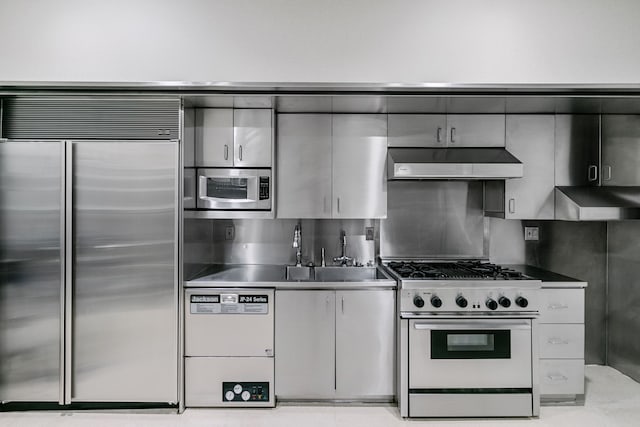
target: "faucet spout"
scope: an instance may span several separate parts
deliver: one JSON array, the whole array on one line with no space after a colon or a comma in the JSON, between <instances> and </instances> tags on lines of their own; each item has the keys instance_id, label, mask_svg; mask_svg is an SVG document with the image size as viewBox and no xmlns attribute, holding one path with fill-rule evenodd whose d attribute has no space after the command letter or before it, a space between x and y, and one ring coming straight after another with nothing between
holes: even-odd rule
<instances>
[{"instance_id":1,"label":"faucet spout","mask_svg":"<svg viewBox=\"0 0 640 427\"><path fill-rule=\"evenodd\" d=\"M292 247L296 249L296 267L302 266L302 253L301 249L302 243L302 239L301 226L299 223L295 226Z\"/></svg>"},{"instance_id":2,"label":"faucet spout","mask_svg":"<svg viewBox=\"0 0 640 427\"><path fill-rule=\"evenodd\" d=\"M347 247L346 238L346 232L342 229L340 236L341 245L342 249L342 254L340 257L336 257L332 260L337 263L340 263L341 266L346 266L351 262L353 261L353 258L346 256L346 245Z\"/></svg>"}]
</instances>

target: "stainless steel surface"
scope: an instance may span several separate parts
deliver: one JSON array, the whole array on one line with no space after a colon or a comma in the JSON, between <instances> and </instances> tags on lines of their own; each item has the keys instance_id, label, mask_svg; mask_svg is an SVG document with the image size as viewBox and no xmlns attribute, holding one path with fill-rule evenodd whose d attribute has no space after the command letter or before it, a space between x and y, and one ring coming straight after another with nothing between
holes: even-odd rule
<instances>
[{"instance_id":1,"label":"stainless steel surface","mask_svg":"<svg viewBox=\"0 0 640 427\"><path fill-rule=\"evenodd\" d=\"M196 117L195 140L195 165L202 167L233 167L233 151L229 154L229 150L233 150L234 145L233 109L220 109L200 108L195 110Z\"/></svg>"},{"instance_id":2,"label":"stainless steel surface","mask_svg":"<svg viewBox=\"0 0 640 427\"><path fill-rule=\"evenodd\" d=\"M315 276L313 267L303 266L286 266L286 280L295 281L313 281Z\"/></svg>"},{"instance_id":3,"label":"stainless steel surface","mask_svg":"<svg viewBox=\"0 0 640 427\"><path fill-rule=\"evenodd\" d=\"M65 220L63 228L65 233L64 245L65 245L64 271L65 275L64 280L64 301L62 306L64 307L64 335L61 342L64 344L64 354L62 355L64 362L64 393L63 404L70 404L72 400L73 374L74 359L73 344L74 286L74 253L75 249L74 234L74 182L73 178L74 170L74 158L73 145L71 141L65 141L64 154L65 152L65 188L64 192L65 204Z\"/></svg>"},{"instance_id":4,"label":"stainless steel surface","mask_svg":"<svg viewBox=\"0 0 640 427\"><path fill-rule=\"evenodd\" d=\"M540 324L539 345L541 359L582 359L584 362L584 324Z\"/></svg>"},{"instance_id":5,"label":"stainless steel surface","mask_svg":"<svg viewBox=\"0 0 640 427\"><path fill-rule=\"evenodd\" d=\"M74 276L73 347L73 377L71 396L73 402L177 402L177 334L176 273L175 269L178 184L176 170L178 166L176 143L120 141L116 142L78 141L72 144L73 154Z\"/></svg>"},{"instance_id":6,"label":"stainless steel surface","mask_svg":"<svg viewBox=\"0 0 640 427\"><path fill-rule=\"evenodd\" d=\"M640 171L636 162L640 157L640 146L637 142L640 138L640 115L602 115L602 167L603 171L602 186L640 186Z\"/></svg>"},{"instance_id":7,"label":"stainless steel surface","mask_svg":"<svg viewBox=\"0 0 640 427\"><path fill-rule=\"evenodd\" d=\"M192 168L185 168L183 172L184 189L183 190L183 209L196 209L196 198L197 188L196 169Z\"/></svg>"},{"instance_id":8,"label":"stainless steel surface","mask_svg":"<svg viewBox=\"0 0 640 427\"><path fill-rule=\"evenodd\" d=\"M279 400L294 399L329 399L335 396L335 364L336 350L335 333L336 329L335 308L336 299L334 291L293 291L284 290L276 292L275 337L276 352L275 363L275 379L276 395Z\"/></svg>"},{"instance_id":9,"label":"stainless steel surface","mask_svg":"<svg viewBox=\"0 0 640 427\"><path fill-rule=\"evenodd\" d=\"M277 204L277 218L330 218L332 214L332 171L331 167L332 157L332 116L327 114L278 114L277 118L278 122L277 167L277 183L278 187Z\"/></svg>"},{"instance_id":10,"label":"stainless steel surface","mask_svg":"<svg viewBox=\"0 0 640 427\"><path fill-rule=\"evenodd\" d=\"M555 187L556 219L572 221L610 221L640 218L640 187L630 186L606 186L598 187L583 186L579 187Z\"/></svg>"},{"instance_id":11,"label":"stainless steel surface","mask_svg":"<svg viewBox=\"0 0 640 427\"><path fill-rule=\"evenodd\" d=\"M395 392L395 291L389 290L368 291L336 291L336 301L341 300L341 310L336 312L336 399L374 399L393 400Z\"/></svg>"},{"instance_id":12,"label":"stainless steel surface","mask_svg":"<svg viewBox=\"0 0 640 427\"><path fill-rule=\"evenodd\" d=\"M409 409L408 416L415 417L497 417L510 417L537 416L533 411L531 395L522 394L482 394L470 393L466 394L445 395L437 394L413 394L409 396Z\"/></svg>"},{"instance_id":13,"label":"stainless steel surface","mask_svg":"<svg viewBox=\"0 0 640 427\"><path fill-rule=\"evenodd\" d=\"M195 155L196 137L196 110L192 108L183 108L183 133L181 139L183 143L183 167L195 167L196 165Z\"/></svg>"},{"instance_id":14,"label":"stainless steel surface","mask_svg":"<svg viewBox=\"0 0 640 427\"><path fill-rule=\"evenodd\" d=\"M184 302L185 318L185 356L218 357L269 357L274 355L274 291L270 289L246 288L241 289L219 288L196 289L186 289ZM245 304L238 304L238 298L256 295L266 296L265 311L261 308L249 307ZM227 304L225 297L235 297L235 304ZM204 299L211 300L217 297L218 303L206 302L196 302ZM241 312L237 311L240 306L249 311Z\"/></svg>"},{"instance_id":15,"label":"stainless steel surface","mask_svg":"<svg viewBox=\"0 0 640 427\"><path fill-rule=\"evenodd\" d=\"M360 281L383 280L390 280L377 267L349 267L343 266L337 267L335 266L331 267L318 267L314 268L316 281L323 281L327 282L340 281Z\"/></svg>"},{"instance_id":16,"label":"stainless steel surface","mask_svg":"<svg viewBox=\"0 0 640 427\"><path fill-rule=\"evenodd\" d=\"M201 287L208 286L204 283L214 283L218 282L225 283L232 283L236 282L240 284L247 283L247 284L264 282L269 283L285 281L285 266L281 265L243 265L221 264L206 265L205 268L191 277L187 277L187 286L197 286Z\"/></svg>"},{"instance_id":17,"label":"stainless steel surface","mask_svg":"<svg viewBox=\"0 0 640 427\"><path fill-rule=\"evenodd\" d=\"M388 183L388 212L387 219L380 222L380 257L419 258L448 257L483 258L488 257L488 247L485 243L489 236L483 213L483 187L481 182L446 182L394 181Z\"/></svg>"},{"instance_id":18,"label":"stainless steel surface","mask_svg":"<svg viewBox=\"0 0 640 427\"><path fill-rule=\"evenodd\" d=\"M607 364L639 381L640 377L640 342L637 338L637 332L640 325L637 307L640 294L635 282L640 275L640 264L638 257L640 242L640 224L634 221L608 222L608 251L607 255L608 269L608 311Z\"/></svg>"},{"instance_id":19,"label":"stainless steel surface","mask_svg":"<svg viewBox=\"0 0 640 427\"><path fill-rule=\"evenodd\" d=\"M197 173L197 199L196 204L199 209L230 210L236 210L240 211L255 210L272 211L272 196L273 182L271 169L211 168L198 168ZM267 179L266 183L268 194L263 198L262 179ZM220 198L210 192L210 186L213 182L214 190L221 192Z\"/></svg>"},{"instance_id":20,"label":"stainless steel surface","mask_svg":"<svg viewBox=\"0 0 640 427\"><path fill-rule=\"evenodd\" d=\"M58 402L63 398L62 340L63 326L64 244L64 205L62 200L64 177L64 144L56 141L10 141L2 140L0 147L0 401L41 401Z\"/></svg>"},{"instance_id":21,"label":"stainless steel surface","mask_svg":"<svg viewBox=\"0 0 640 427\"><path fill-rule=\"evenodd\" d=\"M386 115L376 114L346 114L332 116L332 137L333 141L332 158L333 181L332 188L333 199L337 202L333 208L333 218L387 218L387 186L385 172L385 168L387 148L387 122ZM338 209L338 200L342 202Z\"/></svg>"},{"instance_id":22,"label":"stainless steel surface","mask_svg":"<svg viewBox=\"0 0 640 427\"><path fill-rule=\"evenodd\" d=\"M233 109L233 133L234 155L234 166L239 167L272 167L272 109Z\"/></svg>"},{"instance_id":23,"label":"stainless steel surface","mask_svg":"<svg viewBox=\"0 0 640 427\"><path fill-rule=\"evenodd\" d=\"M185 404L189 407L275 407L274 378L274 359L270 357L246 357L242 358L232 357L186 357L185 362ZM269 400L265 402L226 402L222 393L223 382L269 382Z\"/></svg>"},{"instance_id":24,"label":"stainless steel surface","mask_svg":"<svg viewBox=\"0 0 640 427\"><path fill-rule=\"evenodd\" d=\"M389 152L387 179L447 179L478 180L518 178L523 177L523 164L510 153L502 148L391 148Z\"/></svg>"},{"instance_id":25,"label":"stainless steel surface","mask_svg":"<svg viewBox=\"0 0 640 427\"><path fill-rule=\"evenodd\" d=\"M552 398L556 396L584 394L585 390L584 361L568 359L569 360L550 359L550 360L540 360L540 391L543 396L548 396Z\"/></svg>"},{"instance_id":26,"label":"stainless steel surface","mask_svg":"<svg viewBox=\"0 0 640 427\"><path fill-rule=\"evenodd\" d=\"M587 115L575 115L557 114L555 120L555 186L575 186L598 185L599 179L598 169L600 165L600 116L595 114Z\"/></svg>"},{"instance_id":27,"label":"stainless steel surface","mask_svg":"<svg viewBox=\"0 0 640 427\"><path fill-rule=\"evenodd\" d=\"M502 114L449 114L447 117L447 135L449 136L448 147L505 147L505 116Z\"/></svg>"},{"instance_id":28,"label":"stainless steel surface","mask_svg":"<svg viewBox=\"0 0 640 427\"><path fill-rule=\"evenodd\" d=\"M388 147L445 147L447 142L443 135L446 124L446 115L440 114L388 114Z\"/></svg>"}]
</instances>

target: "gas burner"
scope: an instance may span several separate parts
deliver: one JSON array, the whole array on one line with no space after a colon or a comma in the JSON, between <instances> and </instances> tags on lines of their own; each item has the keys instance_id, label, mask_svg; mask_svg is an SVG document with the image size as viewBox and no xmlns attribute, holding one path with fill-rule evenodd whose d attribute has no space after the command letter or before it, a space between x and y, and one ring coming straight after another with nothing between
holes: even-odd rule
<instances>
[{"instance_id":1,"label":"gas burner","mask_svg":"<svg viewBox=\"0 0 640 427\"><path fill-rule=\"evenodd\" d=\"M462 280L524 280L529 278L520 272L497 265L491 263L474 260L467 260L463 261L442 262L412 261L392 261L387 266L403 279L420 279L433 280L437 279Z\"/></svg>"}]
</instances>

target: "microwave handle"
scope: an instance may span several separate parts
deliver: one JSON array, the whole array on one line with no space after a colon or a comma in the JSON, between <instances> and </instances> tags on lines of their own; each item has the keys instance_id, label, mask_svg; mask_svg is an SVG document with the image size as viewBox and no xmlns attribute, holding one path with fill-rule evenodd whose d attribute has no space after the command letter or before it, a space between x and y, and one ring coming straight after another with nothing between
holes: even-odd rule
<instances>
[{"instance_id":1,"label":"microwave handle","mask_svg":"<svg viewBox=\"0 0 640 427\"><path fill-rule=\"evenodd\" d=\"M527 321L519 321L515 320L509 321L498 321L494 322L487 320L474 320L472 324L468 322L427 322L429 323L417 322L414 325L414 329L419 330L475 330L498 329L531 329L531 324Z\"/></svg>"}]
</instances>

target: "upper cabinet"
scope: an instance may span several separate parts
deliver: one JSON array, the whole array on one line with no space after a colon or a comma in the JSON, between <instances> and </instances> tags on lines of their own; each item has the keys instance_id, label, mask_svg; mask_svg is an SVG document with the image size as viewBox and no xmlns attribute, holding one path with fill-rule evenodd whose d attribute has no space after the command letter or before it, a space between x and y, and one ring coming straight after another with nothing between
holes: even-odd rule
<instances>
[{"instance_id":1,"label":"upper cabinet","mask_svg":"<svg viewBox=\"0 0 640 427\"><path fill-rule=\"evenodd\" d=\"M500 114L388 114L388 147L505 147L505 115Z\"/></svg>"},{"instance_id":2,"label":"upper cabinet","mask_svg":"<svg viewBox=\"0 0 640 427\"><path fill-rule=\"evenodd\" d=\"M272 167L272 111L268 109L222 109L204 108L196 110L196 133L195 158L196 166L203 167Z\"/></svg>"},{"instance_id":3,"label":"upper cabinet","mask_svg":"<svg viewBox=\"0 0 640 427\"><path fill-rule=\"evenodd\" d=\"M640 167L638 167L638 159L640 159L640 115L602 115L602 136L601 153L602 157L601 182L602 186L640 186Z\"/></svg>"},{"instance_id":4,"label":"upper cabinet","mask_svg":"<svg viewBox=\"0 0 640 427\"><path fill-rule=\"evenodd\" d=\"M386 114L279 114L278 118L277 179L278 184L277 199L277 218L385 218L387 213L386 186L386 167L387 127Z\"/></svg>"}]
</instances>

